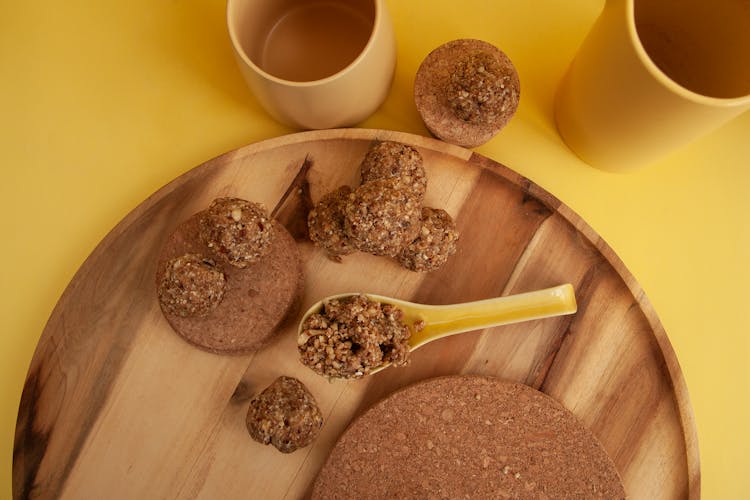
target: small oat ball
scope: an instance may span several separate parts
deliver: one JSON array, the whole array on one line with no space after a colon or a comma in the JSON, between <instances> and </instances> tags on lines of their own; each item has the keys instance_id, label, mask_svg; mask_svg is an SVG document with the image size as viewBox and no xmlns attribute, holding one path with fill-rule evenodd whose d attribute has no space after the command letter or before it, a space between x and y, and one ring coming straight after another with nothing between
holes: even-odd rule
<instances>
[{"instance_id":1,"label":"small oat ball","mask_svg":"<svg viewBox=\"0 0 750 500\"><path fill-rule=\"evenodd\" d=\"M197 254L185 254L169 260L165 263L163 278L159 284L158 291L158 297L162 306L171 314L182 317L199 316L204 316L220 303L224 294L226 282L224 273L216 265L214 261Z\"/></svg>"},{"instance_id":2,"label":"small oat ball","mask_svg":"<svg viewBox=\"0 0 750 500\"><path fill-rule=\"evenodd\" d=\"M423 159L418 150L411 146L393 141L385 141L376 143L370 147L361 165L361 178L363 183L379 179L396 179L396 188L405 189L416 196L420 202L424 199L427 183L427 177L423 165Z\"/></svg>"},{"instance_id":3,"label":"small oat ball","mask_svg":"<svg viewBox=\"0 0 750 500\"><path fill-rule=\"evenodd\" d=\"M445 43L429 53L419 67L415 78L414 89L415 104L426 127L435 136L447 142L466 147L476 147L488 141L504 127L515 114L520 100L520 82L517 71L507 55L490 43L475 39L459 39Z\"/></svg>"},{"instance_id":4,"label":"small oat ball","mask_svg":"<svg viewBox=\"0 0 750 500\"><path fill-rule=\"evenodd\" d=\"M344 210L344 230L353 246L358 250L380 256L395 256L418 235L420 220L420 203L404 189L398 189L392 179L380 179L363 184L350 194Z\"/></svg>"},{"instance_id":5,"label":"small oat ball","mask_svg":"<svg viewBox=\"0 0 750 500\"><path fill-rule=\"evenodd\" d=\"M452 218L445 210L423 207L421 214L421 227L419 236L404 248L397 258L398 262L409 270L422 272L435 270L442 266L450 256L455 253L459 234Z\"/></svg>"},{"instance_id":6,"label":"small oat ball","mask_svg":"<svg viewBox=\"0 0 750 500\"><path fill-rule=\"evenodd\" d=\"M218 256L233 266L240 268L244 268L257 261L270 251L272 236L272 224L264 208L260 204L237 198L219 198L214 200L200 218L200 237L209 248Z\"/></svg>"},{"instance_id":7,"label":"small oat ball","mask_svg":"<svg viewBox=\"0 0 750 500\"><path fill-rule=\"evenodd\" d=\"M474 52L459 60L450 77L450 82L446 91L446 96L449 106L457 117L472 124L492 126L496 122L503 119L503 115L514 113L518 103L517 96L517 88L513 86L512 75L504 71L497 57L487 52Z\"/></svg>"},{"instance_id":8,"label":"small oat ball","mask_svg":"<svg viewBox=\"0 0 750 500\"><path fill-rule=\"evenodd\" d=\"M307 317L303 324L298 346L301 362L320 375L339 378L361 378L385 363L391 363L395 366L405 365L408 361L410 331L402 321L403 313L398 307L370 300L367 296L360 294L325 302L320 312Z\"/></svg>"},{"instance_id":9,"label":"small oat ball","mask_svg":"<svg viewBox=\"0 0 750 500\"><path fill-rule=\"evenodd\" d=\"M298 379L281 375L272 384L251 400L246 418L246 425L251 438L263 444L271 444L283 453L290 453L298 449L309 445L317 436L323 424L322 414L310 392Z\"/></svg>"},{"instance_id":10,"label":"small oat ball","mask_svg":"<svg viewBox=\"0 0 750 500\"><path fill-rule=\"evenodd\" d=\"M344 185L325 195L308 214L308 227L310 239L318 246L325 250L329 258L340 263L342 255L347 255L355 251L344 231L344 207L352 191L351 187Z\"/></svg>"}]
</instances>

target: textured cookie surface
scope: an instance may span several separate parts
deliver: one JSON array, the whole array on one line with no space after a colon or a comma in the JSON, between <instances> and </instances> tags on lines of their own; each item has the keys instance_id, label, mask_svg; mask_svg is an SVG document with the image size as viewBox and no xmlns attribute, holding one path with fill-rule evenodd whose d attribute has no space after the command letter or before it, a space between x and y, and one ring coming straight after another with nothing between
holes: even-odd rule
<instances>
[{"instance_id":1,"label":"textured cookie surface","mask_svg":"<svg viewBox=\"0 0 750 500\"><path fill-rule=\"evenodd\" d=\"M466 375L436 378L415 384L393 394L375 405L355 420L339 439L314 483L312 499L374 498L599 498L616 499L625 498L625 493L615 466L593 434L571 413L550 397L527 386L487 377Z\"/></svg>"},{"instance_id":2,"label":"textured cookie surface","mask_svg":"<svg viewBox=\"0 0 750 500\"><path fill-rule=\"evenodd\" d=\"M220 353L246 353L257 349L270 339L281 322L297 304L302 276L300 259L295 242L283 226L274 221L272 225L273 236L270 251L255 262L242 269L231 265L223 265L226 282L223 299L205 316L180 317L162 306L163 313L174 330L189 342L210 351ZM188 253L212 256L211 251L202 241L199 235L202 212L198 213L180 225L168 239L162 249L157 270L156 283L162 283L165 263L174 257Z\"/></svg>"}]
</instances>

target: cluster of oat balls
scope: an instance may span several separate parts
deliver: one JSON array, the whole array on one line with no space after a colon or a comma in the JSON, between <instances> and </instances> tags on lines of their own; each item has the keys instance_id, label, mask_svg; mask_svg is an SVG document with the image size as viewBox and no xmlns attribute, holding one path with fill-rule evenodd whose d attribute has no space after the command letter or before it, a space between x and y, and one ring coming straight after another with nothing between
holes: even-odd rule
<instances>
[{"instance_id":1,"label":"cluster of oat balls","mask_svg":"<svg viewBox=\"0 0 750 500\"><path fill-rule=\"evenodd\" d=\"M420 152L411 146L391 141L373 143L361 163L361 184L354 188L344 185L323 196L308 214L309 238L335 262L357 251L392 258L410 271L425 272L437 270L456 252L459 235L454 221L445 210L423 206L428 181ZM448 42L430 53L418 70L415 82L415 104L428 130L443 141L473 148L487 141L509 122L518 107L520 88L517 72L505 53L481 40L464 39ZM159 300L165 312L178 317L202 317L211 313L224 298L228 277L221 265L243 270L271 252L273 236L272 221L261 205L236 198L219 198L200 216L198 234L208 254L189 252L167 260L157 283ZM298 344L301 361L323 377L360 378L384 363L407 364L410 330L402 323L399 309L374 302L361 295L327 302L321 311L306 318ZM272 445L285 454L310 444L317 436L323 424L322 413L307 388L296 378L281 376L251 400L246 418L248 433L258 442Z\"/></svg>"},{"instance_id":2,"label":"cluster of oat balls","mask_svg":"<svg viewBox=\"0 0 750 500\"><path fill-rule=\"evenodd\" d=\"M200 238L210 251L210 255L190 253L174 257L166 262L157 292L161 305L170 313L180 317L205 316L219 304L223 298L227 282L225 273L222 268L222 264L244 268L257 261L270 251L272 239L272 225L264 208L259 204L236 198L220 198L213 201L200 218Z\"/></svg>"},{"instance_id":3,"label":"cluster of oat balls","mask_svg":"<svg viewBox=\"0 0 750 500\"><path fill-rule=\"evenodd\" d=\"M358 251L395 258L402 266L413 271L432 271L441 267L456 250L459 235L452 217L444 210L422 206L427 186L427 179L421 154L412 146L392 141L375 142L368 150L361 164L361 184L354 189L345 185L325 195L309 213L308 224L310 239L325 251L332 260L340 261L342 256Z\"/></svg>"}]
</instances>

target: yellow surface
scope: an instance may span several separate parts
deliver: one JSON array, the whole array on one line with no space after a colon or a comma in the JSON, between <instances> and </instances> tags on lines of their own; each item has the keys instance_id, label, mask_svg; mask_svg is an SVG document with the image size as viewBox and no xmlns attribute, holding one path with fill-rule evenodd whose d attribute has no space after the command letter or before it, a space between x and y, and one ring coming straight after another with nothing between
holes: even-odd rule
<instances>
[{"instance_id":1,"label":"yellow surface","mask_svg":"<svg viewBox=\"0 0 750 500\"><path fill-rule=\"evenodd\" d=\"M25 374L39 336L54 305L79 266L109 229L158 187L203 161L242 145L291 132L265 115L247 90L234 61L225 26L224 2L213 0L50 1L3 2L0 18L0 148L2 155L0 289L0 497L10 496L13 431ZM412 79L421 59L433 48L452 38L473 37L489 40L507 52L520 72L523 101L508 128L478 151L517 170L556 195L586 219L618 253L646 291L667 330L685 374L697 420L705 498L747 498L750 439L750 317L746 289L750 277L750 114L746 114L653 167L628 174L605 173L587 166L568 151L555 130L552 113L555 87L601 7L598 2L463 0L389 0L399 48L395 83L385 104L361 126L392 129L427 135L411 100Z\"/></svg>"},{"instance_id":2,"label":"yellow surface","mask_svg":"<svg viewBox=\"0 0 750 500\"><path fill-rule=\"evenodd\" d=\"M615 172L625 172L635 167L653 163L750 109L750 73L741 62L750 59L750 11L743 13L747 6L735 1L675 0L643 1L633 0L610 0L585 39L559 88L555 115L559 130L567 145L589 164ZM698 94L679 85L658 68L654 61L669 69L668 75L694 90L698 87L706 94Z\"/></svg>"}]
</instances>

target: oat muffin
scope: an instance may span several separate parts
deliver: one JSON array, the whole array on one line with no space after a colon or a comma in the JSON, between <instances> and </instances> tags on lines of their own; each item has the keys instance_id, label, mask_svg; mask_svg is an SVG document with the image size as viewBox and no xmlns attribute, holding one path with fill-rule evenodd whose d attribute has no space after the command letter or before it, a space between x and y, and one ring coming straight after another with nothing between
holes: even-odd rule
<instances>
[{"instance_id":1,"label":"oat muffin","mask_svg":"<svg viewBox=\"0 0 750 500\"><path fill-rule=\"evenodd\" d=\"M351 187L344 185L325 195L308 214L308 227L310 239L318 246L325 250L328 257L335 261L340 262L343 255L347 255L355 251L344 230L344 207L352 191Z\"/></svg>"},{"instance_id":2,"label":"oat muffin","mask_svg":"<svg viewBox=\"0 0 750 500\"><path fill-rule=\"evenodd\" d=\"M412 146L392 141L384 141L373 144L369 149L361 165L361 175L362 183L380 179L396 179L395 188L404 189L413 194L420 203L424 199L427 183L427 179L421 154Z\"/></svg>"},{"instance_id":3,"label":"oat muffin","mask_svg":"<svg viewBox=\"0 0 750 500\"><path fill-rule=\"evenodd\" d=\"M421 227L419 236L405 247L397 257L398 262L403 266L413 271L426 272L438 269L446 262L449 257L455 253L459 235L455 223L449 214L443 210L423 206L421 214Z\"/></svg>"},{"instance_id":4,"label":"oat muffin","mask_svg":"<svg viewBox=\"0 0 750 500\"><path fill-rule=\"evenodd\" d=\"M200 236L213 253L221 259L235 267L244 268L255 262L268 253L271 247L271 223L266 211L260 204L237 198L218 198L213 201L200 220Z\"/></svg>"},{"instance_id":5,"label":"oat muffin","mask_svg":"<svg viewBox=\"0 0 750 500\"><path fill-rule=\"evenodd\" d=\"M312 395L300 381L292 377L280 376L271 385L251 400L246 418L246 426L251 437L256 441L263 444L271 444L283 453L290 453L300 448L305 447L312 443L317 436L323 424L322 414Z\"/></svg>"},{"instance_id":6,"label":"oat muffin","mask_svg":"<svg viewBox=\"0 0 750 500\"><path fill-rule=\"evenodd\" d=\"M458 39L442 45L430 53L421 64L416 75L414 91L416 106L426 126L433 135L447 142L466 147L476 147L488 141L507 124L515 113L520 100L520 82L516 69L506 54L491 44L477 39Z\"/></svg>"},{"instance_id":7,"label":"oat muffin","mask_svg":"<svg viewBox=\"0 0 750 500\"><path fill-rule=\"evenodd\" d=\"M380 256L397 256L403 247L418 236L421 212L419 202L405 190L396 188L397 181L391 179L379 179L363 184L350 194L344 210L344 230L352 245L358 250Z\"/></svg>"},{"instance_id":8,"label":"oat muffin","mask_svg":"<svg viewBox=\"0 0 750 500\"><path fill-rule=\"evenodd\" d=\"M171 313L181 317L204 316L221 302L224 294L226 283L225 275L214 261L201 255L189 253L172 258L164 263L163 276L158 287L158 295L161 305Z\"/></svg>"},{"instance_id":9,"label":"oat muffin","mask_svg":"<svg viewBox=\"0 0 750 500\"><path fill-rule=\"evenodd\" d=\"M405 365L408 360L408 340L411 332L402 322L403 312L394 306L369 300L364 294L338 299L332 299L325 303L320 313L310 315L303 324L298 346L301 362L320 375L341 378L359 378L385 363L391 362L394 366Z\"/></svg>"}]
</instances>

